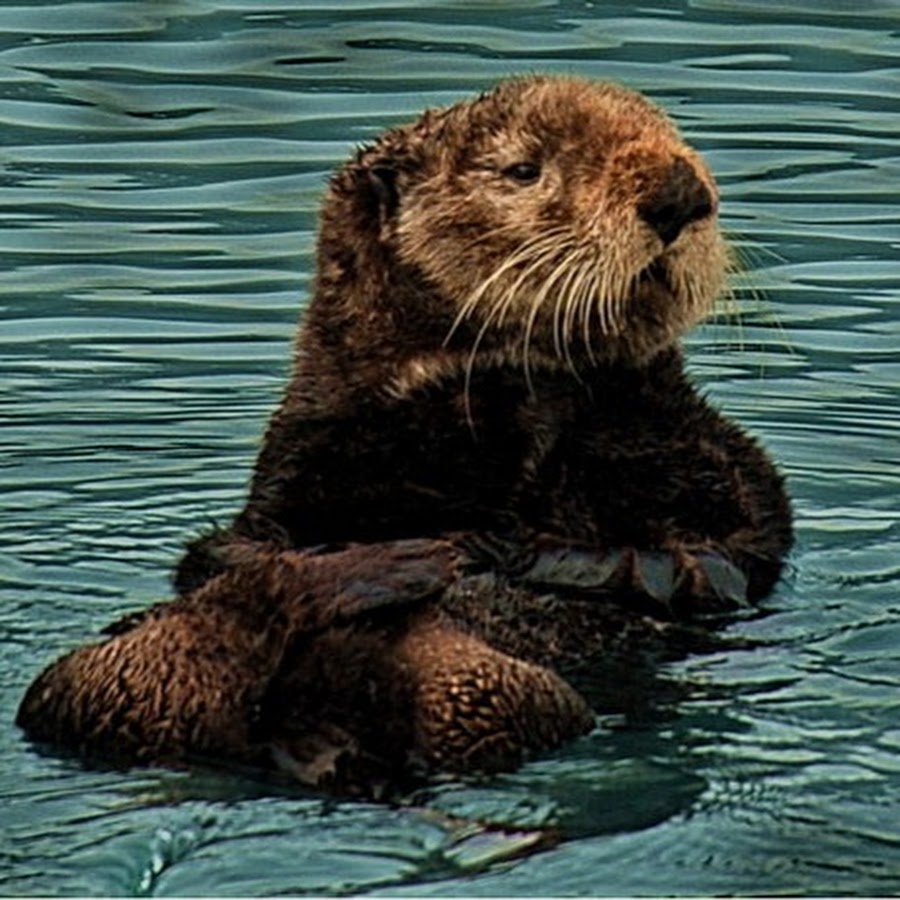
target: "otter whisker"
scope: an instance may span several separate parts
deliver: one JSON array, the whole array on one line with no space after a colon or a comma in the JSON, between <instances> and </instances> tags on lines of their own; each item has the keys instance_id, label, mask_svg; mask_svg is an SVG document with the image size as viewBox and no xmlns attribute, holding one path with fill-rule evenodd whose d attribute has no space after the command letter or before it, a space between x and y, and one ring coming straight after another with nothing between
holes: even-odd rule
<instances>
[{"instance_id":1,"label":"otter whisker","mask_svg":"<svg viewBox=\"0 0 900 900\"><path fill-rule=\"evenodd\" d=\"M518 305L525 305L520 295L520 291L523 285L527 284L546 265L551 261L554 254L552 246L544 251L541 256L536 257L526 269L522 271L516 281L509 285L505 292L497 297L494 305L488 316L489 322L495 322L498 327L502 327L506 321L506 317L512 307ZM534 306L535 302L533 298L529 305L529 310Z\"/></svg>"},{"instance_id":2,"label":"otter whisker","mask_svg":"<svg viewBox=\"0 0 900 900\"><path fill-rule=\"evenodd\" d=\"M532 302L523 336L523 363L526 381L530 392L535 393L531 376L530 355L530 347L533 331L541 308L547 299L551 290L562 275L567 274L571 263L571 257L577 252L577 248L564 247L565 255L557 264L545 280L541 288L535 295ZM554 339L556 342L555 313L554 315Z\"/></svg>"},{"instance_id":3,"label":"otter whisker","mask_svg":"<svg viewBox=\"0 0 900 900\"><path fill-rule=\"evenodd\" d=\"M602 316L604 333L611 335L621 334L624 328L625 309L628 297L632 295L636 285L636 275L632 275L620 253L617 252L615 258L608 267L601 294L598 301L602 306Z\"/></svg>"},{"instance_id":4,"label":"otter whisker","mask_svg":"<svg viewBox=\"0 0 900 900\"><path fill-rule=\"evenodd\" d=\"M759 288L747 283L745 277L752 269L749 263L753 262L754 251L762 251L766 249L757 245L743 247L732 244L725 258L725 272L726 280L720 302L715 304L713 310L715 319L723 318L727 324L733 325L737 331L738 346L744 348L744 336L743 332L744 320L743 305L740 298L742 294L746 294L757 309L763 308L764 300L764 292ZM770 252L771 257L782 263L783 258ZM780 323L774 323L780 327Z\"/></svg>"},{"instance_id":5,"label":"otter whisker","mask_svg":"<svg viewBox=\"0 0 900 900\"><path fill-rule=\"evenodd\" d=\"M529 258L534 251L534 245L543 241L543 237L531 240L516 248L514 252L507 256L485 280L481 282L462 304L459 316L454 324L454 328L470 314L472 310L495 282L502 278L504 274Z\"/></svg>"},{"instance_id":6,"label":"otter whisker","mask_svg":"<svg viewBox=\"0 0 900 900\"><path fill-rule=\"evenodd\" d=\"M505 320L506 313L519 298L520 289L535 275L544 267L553 264L555 258L560 254L560 244L558 240L551 240L543 250L542 255L536 257L509 288L504 297L502 304L502 313L498 323L502 325ZM528 304L530 308L534 303L534 299Z\"/></svg>"},{"instance_id":7,"label":"otter whisker","mask_svg":"<svg viewBox=\"0 0 900 900\"><path fill-rule=\"evenodd\" d=\"M546 245L540 248L544 252L529 263L505 293L500 295L484 320L475 338L466 363L464 385L464 405L468 426L474 430L474 421L472 417L470 399L471 379L481 343L495 321L501 321L509 307L517 298L519 287L541 267L551 255L556 245L552 239L556 236L543 235L541 240L524 245L516 255L517 262L521 262L522 251L527 250L533 253L538 245ZM499 268L504 270L500 274L507 272L510 267L503 264ZM483 286L478 289L479 300L484 294ZM497 271L489 279L496 282Z\"/></svg>"},{"instance_id":8,"label":"otter whisker","mask_svg":"<svg viewBox=\"0 0 900 900\"><path fill-rule=\"evenodd\" d=\"M591 268L594 263L593 254L586 253L584 258L578 266L573 267L572 278L566 283L566 307L563 325L564 337L564 342L567 346L571 344L575 321L579 306L579 296L581 287Z\"/></svg>"},{"instance_id":9,"label":"otter whisker","mask_svg":"<svg viewBox=\"0 0 900 900\"><path fill-rule=\"evenodd\" d=\"M444 341L445 347L463 322L472 315L483 299L497 283L509 272L527 261L526 273L532 269L536 254L552 251L563 229L559 228L528 241L518 247L497 266L492 273L480 283L461 305Z\"/></svg>"},{"instance_id":10,"label":"otter whisker","mask_svg":"<svg viewBox=\"0 0 900 900\"><path fill-rule=\"evenodd\" d=\"M569 241L559 248L562 255L546 278L540 290L536 295L535 306L540 307L546 300L552 290L557 289L557 298L554 304L554 311L552 319L552 330L554 343L557 354L561 356L561 348L558 321L564 298L564 288L558 284L562 279L563 285L571 278L576 265L580 249Z\"/></svg>"},{"instance_id":11,"label":"otter whisker","mask_svg":"<svg viewBox=\"0 0 900 900\"><path fill-rule=\"evenodd\" d=\"M503 292L496 295L493 300L491 308L486 318L488 322L502 326L510 309L520 301L520 291L523 286L533 279L539 270L550 263L558 252L558 244L555 239L548 239L543 242L536 242L529 248L534 255L527 265L519 273L515 280L505 286Z\"/></svg>"},{"instance_id":12,"label":"otter whisker","mask_svg":"<svg viewBox=\"0 0 900 900\"><path fill-rule=\"evenodd\" d=\"M617 333L615 313L616 298L620 294L621 272L621 262L616 253L611 258L607 259L604 271L601 278L595 276L598 283L597 291L593 296L594 304L600 323L600 332L606 337L611 337Z\"/></svg>"},{"instance_id":13,"label":"otter whisker","mask_svg":"<svg viewBox=\"0 0 900 900\"><path fill-rule=\"evenodd\" d=\"M499 280L508 271L514 268L526 259L532 251L529 243L506 258L466 299L461 306L445 340L445 346L463 321L469 317L495 282Z\"/></svg>"},{"instance_id":14,"label":"otter whisker","mask_svg":"<svg viewBox=\"0 0 900 900\"><path fill-rule=\"evenodd\" d=\"M590 331L590 315L595 305L594 300L598 297L602 287L598 278L598 271L595 265L588 269L586 278L582 282L578 304L581 321L582 339L584 347L591 365L596 366L598 360L594 354ZM601 333L603 332L601 322Z\"/></svg>"},{"instance_id":15,"label":"otter whisker","mask_svg":"<svg viewBox=\"0 0 900 900\"><path fill-rule=\"evenodd\" d=\"M479 347L490 327L495 324L501 327L512 305L523 302L519 292L534 276L539 270L556 262L555 266L540 288L531 298L522 351L524 370L529 390L533 390L529 359L530 337L537 315L555 281L566 271L566 257L559 261L560 237L565 237L564 229L556 229L551 233L543 235L542 240L531 242L526 249L536 254L529 264L521 271L517 277L496 300L485 318L473 344L467 363L467 373L471 373ZM465 396L469 396L470 375L467 374ZM472 415L466 399L467 414ZM566 251L566 242L564 238L562 250Z\"/></svg>"},{"instance_id":16,"label":"otter whisker","mask_svg":"<svg viewBox=\"0 0 900 900\"><path fill-rule=\"evenodd\" d=\"M554 308L552 328L554 348L559 358L567 359L567 351L564 332L564 321L568 292L572 279L578 271L579 265L584 254L584 248L580 245L575 245L560 264L564 276L559 286ZM559 279L559 274L554 271L554 282Z\"/></svg>"},{"instance_id":17,"label":"otter whisker","mask_svg":"<svg viewBox=\"0 0 900 900\"><path fill-rule=\"evenodd\" d=\"M608 317L609 298L611 291L611 264L607 261L603 277L600 281L597 291L593 299L595 304L599 319L600 332L605 335L610 332Z\"/></svg>"},{"instance_id":18,"label":"otter whisker","mask_svg":"<svg viewBox=\"0 0 900 900\"><path fill-rule=\"evenodd\" d=\"M563 355L569 369L577 376L577 370L572 353L572 339L575 319L579 306L579 294L586 280L590 278L590 272L594 264L593 254L589 252L588 248L582 248L581 259L577 265L573 265L572 270L566 281L562 292L564 296L565 306L562 327L562 333Z\"/></svg>"},{"instance_id":19,"label":"otter whisker","mask_svg":"<svg viewBox=\"0 0 900 900\"><path fill-rule=\"evenodd\" d=\"M630 276L628 272L622 270L618 283L613 290L611 305L611 314L613 333L620 334L626 330L626 323L627 305L629 298L633 296L636 285L635 276Z\"/></svg>"}]
</instances>

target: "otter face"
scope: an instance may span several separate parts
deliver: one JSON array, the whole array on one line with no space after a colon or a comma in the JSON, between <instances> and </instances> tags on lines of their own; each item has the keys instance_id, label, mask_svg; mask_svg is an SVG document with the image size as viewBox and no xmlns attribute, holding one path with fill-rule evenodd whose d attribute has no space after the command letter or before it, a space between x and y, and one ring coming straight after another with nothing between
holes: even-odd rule
<instances>
[{"instance_id":1,"label":"otter face","mask_svg":"<svg viewBox=\"0 0 900 900\"><path fill-rule=\"evenodd\" d=\"M685 144L669 119L646 98L618 86L571 78L537 77L508 81L480 98L426 114L416 124L391 132L358 160L367 169L381 208L379 240L402 266L416 273L452 322L446 343L475 351L500 348L523 365L566 363L574 368L585 361L644 360L669 345L708 312L724 284L728 255L717 225L718 195L714 180L700 156Z\"/></svg>"}]
</instances>

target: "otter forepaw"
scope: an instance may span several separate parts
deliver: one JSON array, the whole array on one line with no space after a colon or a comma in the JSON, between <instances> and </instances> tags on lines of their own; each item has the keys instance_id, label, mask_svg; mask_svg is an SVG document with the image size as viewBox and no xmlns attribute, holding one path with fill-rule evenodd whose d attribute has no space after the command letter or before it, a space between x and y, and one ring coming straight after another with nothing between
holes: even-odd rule
<instances>
[{"instance_id":1,"label":"otter forepaw","mask_svg":"<svg viewBox=\"0 0 900 900\"><path fill-rule=\"evenodd\" d=\"M718 552L706 548L695 550L678 547L671 550L651 551L630 548L625 551L627 587L636 594L650 599L677 616L731 611L748 605L747 578L734 563Z\"/></svg>"},{"instance_id":2,"label":"otter forepaw","mask_svg":"<svg viewBox=\"0 0 900 900\"><path fill-rule=\"evenodd\" d=\"M345 615L352 616L369 609L415 601L441 593L456 578L460 558L458 552L448 542L440 540L414 540L410 539L380 544L351 546L342 555L346 557L342 591Z\"/></svg>"},{"instance_id":3,"label":"otter forepaw","mask_svg":"<svg viewBox=\"0 0 900 900\"><path fill-rule=\"evenodd\" d=\"M460 552L447 541L434 539L410 539L367 544L354 544L286 550L267 543L239 540L221 549L220 554L225 570L222 576L204 586L193 599L221 606L237 606L237 612L244 613L251 606L247 597L257 598L252 605L257 619L264 614L287 613L295 634L353 620L358 616L382 609L407 605L435 596L448 587L458 576Z\"/></svg>"},{"instance_id":4,"label":"otter forepaw","mask_svg":"<svg viewBox=\"0 0 900 900\"><path fill-rule=\"evenodd\" d=\"M705 548L696 550L681 546L663 550L645 550L633 548L597 549L543 540L533 563L519 578L528 585L563 593L590 594L631 599L644 598L668 615L721 612L745 606L748 602L748 582L743 572L722 554Z\"/></svg>"}]
</instances>

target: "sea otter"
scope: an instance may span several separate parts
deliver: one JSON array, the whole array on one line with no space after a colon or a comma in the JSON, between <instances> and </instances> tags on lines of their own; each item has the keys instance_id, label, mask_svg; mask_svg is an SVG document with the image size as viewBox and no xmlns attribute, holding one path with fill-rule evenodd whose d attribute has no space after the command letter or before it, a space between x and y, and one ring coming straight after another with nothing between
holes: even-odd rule
<instances>
[{"instance_id":1,"label":"sea otter","mask_svg":"<svg viewBox=\"0 0 900 900\"><path fill-rule=\"evenodd\" d=\"M362 149L332 177L321 211L315 292L301 322L293 375L265 436L245 507L231 525L192 543L175 573L177 598L112 626L107 640L71 652L42 673L24 698L17 720L32 738L120 760L175 763L210 758L280 769L310 785L373 796L432 773L503 769L592 728L596 698L579 691L575 671L615 672L620 660L676 651L706 614L734 609L771 591L792 541L790 509L782 478L758 444L704 401L685 376L678 338L709 311L723 289L730 256L718 226L718 192L707 166L660 109L643 96L616 85L575 78L534 76L513 79L474 99L427 113Z\"/></svg>"}]
</instances>

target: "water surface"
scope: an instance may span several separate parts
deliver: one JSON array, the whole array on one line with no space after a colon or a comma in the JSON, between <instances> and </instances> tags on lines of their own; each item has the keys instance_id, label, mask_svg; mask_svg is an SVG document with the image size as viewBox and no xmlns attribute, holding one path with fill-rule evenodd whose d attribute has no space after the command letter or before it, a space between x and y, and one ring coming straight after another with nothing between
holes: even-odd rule
<instances>
[{"instance_id":1,"label":"water surface","mask_svg":"<svg viewBox=\"0 0 900 900\"><path fill-rule=\"evenodd\" d=\"M900 527L899 523L900 243L900 4L893 2L698 0L648 7L625 3L366 0L167 0L153 3L89 0L0 7L0 416L0 676L0 892L12 895L361 893L466 895L788 893L900 893ZM185 539L239 508L262 429L285 381L295 320L308 294L316 207L327 171L383 127L486 87L503 75L534 71L566 72L625 81L666 105L722 181L724 222L747 265L736 287L737 306L689 337L690 367L716 402L763 438L789 476L797 510L798 542L789 573L761 615L731 626L734 648L672 664L661 674L679 687L640 726L609 720L591 736L510 776L473 784L438 784L414 810L334 802L224 774L96 770L70 759L41 755L10 725L21 693L42 665L118 616L169 594L167 575ZM544 825L559 828L561 843L539 850L533 837ZM512 831L492 834L466 824L475 819L506 823Z\"/></svg>"}]
</instances>

